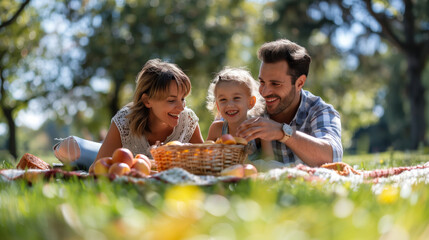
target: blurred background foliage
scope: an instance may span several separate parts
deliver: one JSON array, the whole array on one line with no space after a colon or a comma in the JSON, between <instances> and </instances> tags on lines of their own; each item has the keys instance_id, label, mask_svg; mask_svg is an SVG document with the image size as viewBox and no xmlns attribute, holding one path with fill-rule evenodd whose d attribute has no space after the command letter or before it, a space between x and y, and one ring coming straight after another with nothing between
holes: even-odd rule
<instances>
[{"instance_id":1,"label":"blurred background foliage","mask_svg":"<svg viewBox=\"0 0 429 240\"><path fill-rule=\"evenodd\" d=\"M148 59L159 58L178 64L191 78L193 88L186 104L199 115L201 128L204 138L213 117L205 106L207 88L215 73L225 66L247 67L257 79L259 66L256 51L265 42L285 37L307 48L313 59L308 80L304 87L331 104L340 112L342 119L342 141L347 154L424 148L427 144L427 129L428 115L425 90L429 83L429 70L427 64L429 52L429 2L425 0L336 0L328 1L314 0L288 1L238 0L147 0L143 1L131 0L60 0L18 1L0 0L0 158L5 159L16 159L26 152L42 154L50 151L55 139L72 135L96 141L102 140L110 124L110 119L120 107L132 100L136 75Z\"/></svg>"}]
</instances>

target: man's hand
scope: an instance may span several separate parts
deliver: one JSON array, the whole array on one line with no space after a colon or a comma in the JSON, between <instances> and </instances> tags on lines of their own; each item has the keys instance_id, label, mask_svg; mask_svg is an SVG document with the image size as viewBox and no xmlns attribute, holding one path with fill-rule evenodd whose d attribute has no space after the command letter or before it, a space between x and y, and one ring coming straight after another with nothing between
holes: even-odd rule
<instances>
[{"instance_id":1,"label":"man's hand","mask_svg":"<svg viewBox=\"0 0 429 240\"><path fill-rule=\"evenodd\" d=\"M275 140L279 140L283 138L284 134L282 130L282 124L267 118L259 117L251 118L246 120L238 127L236 135L244 138L248 141L258 138L269 141Z\"/></svg>"},{"instance_id":2,"label":"man's hand","mask_svg":"<svg viewBox=\"0 0 429 240\"><path fill-rule=\"evenodd\" d=\"M310 166L319 166L325 163L329 163L333 161L333 150L331 144L325 139L315 137L300 131L294 131L293 138L288 140L287 141L287 147L305 163ZM252 118L245 121L238 127L236 135L242 137L249 141L258 138L268 141L279 140L283 138L284 134L282 128L282 124L273 120L260 117Z\"/></svg>"}]
</instances>

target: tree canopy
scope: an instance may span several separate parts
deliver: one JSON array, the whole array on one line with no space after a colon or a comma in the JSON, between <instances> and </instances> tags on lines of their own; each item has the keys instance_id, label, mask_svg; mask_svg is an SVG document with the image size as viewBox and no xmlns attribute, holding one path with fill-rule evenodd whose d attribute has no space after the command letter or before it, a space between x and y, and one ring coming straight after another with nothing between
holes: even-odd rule
<instances>
[{"instance_id":1,"label":"tree canopy","mask_svg":"<svg viewBox=\"0 0 429 240\"><path fill-rule=\"evenodd\" d=\"M0 1L0 30L0 83L1 105L0 126L7 129L0 139L11 154L17 156L16 142L20 113L30 108L36 109L57 123L60 129L52 130L52 123L45 124L51 138L66 128L66 133L97 139L98 134L109 125L110 119L117 110L132 99L137 74L148 59L158 58L178 64L191 78L193 89L186 102L200 117L200 124L204 137L213 117L205 106L207 87L215 73L225 66L247 67L257 79L259 63L255 53L262 43L280 38L287 38L306 47L313 59L308 80L305 87L333 105L342 115L344 147L350 150L383 151L389 146L401 149L414 149L420 144L426 144L426 103L425 96L428 74L427 60L429 53L429 3L423 0L379 1L362 0L268 1L223 0L217 1L194 0L160 1L111 0L97 1L60 0L48 3L36 1Z\"/></svg>"},{"instance_id":2,"label":"tree canopy","mask_svg":"<svg viewBox=\"0 0 429 240\"><path fill-rule=\"evenodd\" d=\"M316 1L276 1L267 6L276 14L272 21L266 23L266 34L270 40L285 36L305 45L315 60L313 80L319 83L316 91L330 100L342 113L344 125L346 129L346 139L350 139L349 131L353 132L360 127L377 122L381 114L380 107L393 114L386 115L388 129L394 129L399 123L391 116L401 114L406 123L398 125L410 130L409 134L401 130L402 138L408 139L408 143L401 147L416 149L420 143L426 143L425 94L425 87L422 74L427 64L429 53L429 36L428 17L429 3L425 1L416 1L406 0L398 1L340 0L330 1L318 0ZM388 101L381 105L377 98L389 92L397 91L398 79L402 75L402 86L406 89L402 105L391 105ZM398 57L406 64L406 69L398 68L407 74L396 75L390 74L398 70L387 64L393 56ZM393 130L384 134L393 136L400 132ZM332 66L332 70L326 68Z\"/></svg>"}]
</instances>

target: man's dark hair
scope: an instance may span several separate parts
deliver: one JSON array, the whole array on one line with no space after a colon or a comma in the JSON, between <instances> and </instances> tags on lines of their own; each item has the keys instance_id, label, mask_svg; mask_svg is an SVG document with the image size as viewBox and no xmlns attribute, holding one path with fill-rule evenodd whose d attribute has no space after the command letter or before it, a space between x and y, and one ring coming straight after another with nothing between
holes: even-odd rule
<instances>
[{"instance_id":1,"label":"man's dark hair","mask_svg":"<svg viewBox=\"0 0 429 240\"><path fill-rule=\"evenodd\" d=\"M296 80L302 75L308 76L309 69L311 58L305 48L289 40L285 39L280 39L275 41L264 43L258 51L258 57L262 62L267 63L275 63L283 60L287 62L289 70L286 74L290 75L292 78L292 84L295 84Z\"/></svg>"}]
</instances>

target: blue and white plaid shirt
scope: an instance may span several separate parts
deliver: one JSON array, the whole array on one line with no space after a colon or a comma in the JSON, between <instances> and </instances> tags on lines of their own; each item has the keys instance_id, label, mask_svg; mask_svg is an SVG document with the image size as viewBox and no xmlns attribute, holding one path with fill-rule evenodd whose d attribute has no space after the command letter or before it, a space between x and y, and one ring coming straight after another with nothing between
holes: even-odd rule
<instances>
[{"instance_id":1,"label":"blue and white plaid shirt","mask_svg":"<svg viewBox=\"0 0 429 240\"><path fill-rule=\"evenodd\" d=\"M297 112L290 125L295 131L301 131L314 137L324 139L328 141L332 147L333 151L333 162L342 162L343 150L341 140L341 122L339 113L334 109L332 105L326 103L319 97L314 95L308 91L304 90L301 90L301 101ZM300 163L305 164L302 160L291 151L285 144L278 141L272 141L273 150L276 160L288 164L298 164Z\"/></svg>"}]
</instances>

